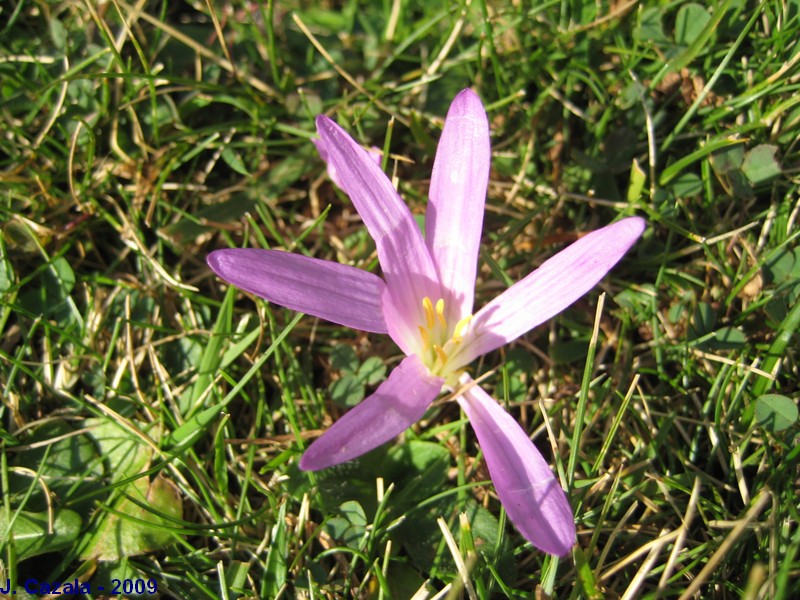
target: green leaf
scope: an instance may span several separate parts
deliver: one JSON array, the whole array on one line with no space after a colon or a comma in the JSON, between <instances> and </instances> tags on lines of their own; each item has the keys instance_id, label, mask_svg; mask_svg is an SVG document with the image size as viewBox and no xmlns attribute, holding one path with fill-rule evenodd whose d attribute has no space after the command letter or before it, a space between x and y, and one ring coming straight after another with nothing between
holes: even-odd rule
<instances>
[{"instance_id":1,"label":"green leaf","mask_svg":"<svg viewBox=\"0 0 800 600\"><path fill-rule=\"evenodd\" d=\"M384 379L386 374L386 366L383 361L378 357L369 357L358 369L357 376L360 381L368 385L373 385L378 383Z\"/></svg>"},{"instance_id":2,"label":"green leaf","mask_svg":"<svg viewBox=\"0 0 800 600\"><path fill-rule=\"evenodd\" d=\"M230 591L228 596L230 598L239 597L239 594L234 594L230 592L243 591L247 589L247 583L248 577L251 571L251 566L249 563L240 561L229 561L225 568L225 583L226 589ZM225 597L221 593L219 597Z\"/></svg>"},{"instance_id":3,"label":"green leaf","mask_svg":"<svg viewBox=\"0 0 800 600\"><path fill-rule=\"evenodd\" d=\"M670 60L667 67L670 71L678 72L694 60L700 54L706 51L709 45L709 41L716 31L718 26L730 7L732 0L723 0L715 6L713 14L704 22L704 26L699 32L692 28L690 36L688 33L684 36L692 41L685 50L675 57ZM678 29L676 26L676 37L678 34ZM695 18L703 18L699 16Z\"/></svg>"},{"instance_id":4,"label":"green leaf","mask_svg":"<svg viewBox=\"0 0 800 600\"><path fill-rule=\"evenodd\" d=\"M640 10L640 15L637 26L634 30L634 36L637 41L648 45L655 44L659 45L664 44L668 41L663 29L662 19L664 14L663 9L659 7L651 7Z\"/></svg>"},{"instance_id":5,"label":"green leaf","mask_svg":"<svg viewBox=\"0 0 800 600\"><path fill-rule=\"evenodd\" d=\"M714 329L716 322L716 315L711 305L705 302L701 302L696 305L689 329L689 335L690 339L696 339L710 333Z\"/></svg>"},{"instance_id":6,"label":"green leaf","mask_svg":"<svg viewBox=\"0 0 800 600\"><path fill-rule=\"evenodd\" d=\"M677 323L683 319L686 311L685 303L681 302L677 302L668 308L667 313L667 318L669 323L673 324Z\"/></svg>"},{"instance_id":7,"label":"green leaf","mask_svg":"<svg viewBox=\"0 0 800 600\"><path fill-rule=\"evenodd\" d=\"M83 559L115 560L160 549L175 541L174 525L173 521L181 518L183 510L179 492L173 483L162 477L157 477L151 484L145 476L132 482L121 489L123 493L108 512L103 515L99 521L90 546L82 555Z\"/></svg>"},{"instance_id":8,"label":"green leaf","mask_svg":"<svg viewBox=\"0 0 800 600\"><path fill-rule=\"evenodd\" d=\"M249 176L250 174L240 156L238 153L234 152L232 148L229 146L222 150L221 156L225 163L229 166L236 172L244 176Z\"/></svg>"},{"instance_id":9,"label":"green leaf","mask_svg":"<svg viewBox=\"0 0 800 600\"><path fill-rule=\"evenodd\" d=\"M76 277L72 268L68 260L63 257L58 257L52 261L50 266L54 275L60 283L59 287L65 298L73 289L76 282Z\"/></svg>"},{"instance_id":10,"label":"green leaf","mask_svg":"<svg viewBox=\"0 0 800 600\"><path fill-rule=\"evenodd\" d=\"M449 465L451 456L448 450L437 443L418 440L410 440L404 444L391 447L388 452L386 465L387 475L392 476L392 470L397 471L394 476L407 475L412 472L420 473L432 468L437 470L442 469L442 475L446 478L446 465Z\"/></svg>"},{"instance_id":11,"label":"green leaf","mask_svg":"<svg viewBox=\"0 0 800 600\"><path fill-rule=\"evenodd\" d=\"M0 235L0 293L6 293L15 283L15 276L12 263L9 261L4 238Z\"/></svg>"},{"instance_id":12,"label":"green leaf","mask_svg":"<svg viewBox=\"0 0 800 600\"><path fill-rule=\"evenodd\" d=\"M784 248L768 260L764 265L765 274L767 274L769 283L782 283L790 278L795 279L800 279L800 247L792 249Z\"/></svg>"},{"instance_id":13,"label":"green leaf","mask_svg":"<svg viewBox=\"0 0 800 600\"><path fill-rule=\"evenodd\" d=\"M720 150L709 156L709 162L715 174L727 193L731 196L744 199L751 198L753 194L751 186L741 169L745 156L745 148L741 145L735 145Z\"/></svg>"},{"instance_id":14,"label":"green leaf","mask_svg":"<svg viewBox=\"0 0 800 600\"><path fill-rule=\"evenodd\" d=\"M25 286L20 301L31 313L45 315L54 318L60 322L74 321L75 317L69 302L69 296L75 286L76 277L68 261L63 257L56 257L41 272L39 277L33 279L29 284Z\"/></svg>"},{"instance_id":15,"label":"green leaf","mask_svg":"<svg viewBox=\"0 0 800 600\"><path fill-rule=\"evenodd\" d=\"M764 311L768 317L767 325L773 329L785 319L789 313L790 306L789 301L789 297L793 295L795 299L800 293L800 284L791 290L791 294L787 293L774 296L764 307Z\"/></svg>"},{"instance_id":16,"label":"green leaf","mask_svg":"<svg viewBox=\"0 0 800 600\"><path fill-rule=\"evenodd\" d=\"M48 20L50 32L50 35L55 47L61 50L65 50L67 46L67 41L68 35L67 30L62 22L54 17Z\"/></svg>"},{"instance_id":17,"label":"green leaf","mask_svg":"<svg viewBox=\"0 0 800 600\"><path fill-rule=\"evenodd\" d=\"M744 146L740 145L733 145L715 152L709 156L709 161L714 171L717 175L722 175L734 170L739 170L744 160L745 152Z\"/></svg>"},{"instance_id":18,"label":"green leaf","mask_svg":"<svg viewBox=\"0 0 800 600\"><path fill-rule=\"evenodd\" d=\"M70 545L77 539L81 529L81 518L76 512L62 508L53 515L52 528L50 521L51 515L46 511L36 513L24 511L12 513L10 523L7 519L5 511L0 510L0 539L4 548L9 542L14 544L17 559L21 560L42 554L59 550Z\"/></svg>"},{"instance_id":19,"label":"green leaf","mask_svg":"<svg viewBox=\"0 0 800 600\"><path fill-rule=\"evenodd\" d=\"M350 346L346 344L338 344L331 349L330 356L330 364L332 369L339 371L347 371L354 373L358 370L359 362L354 349Z\"/></svg>"},{"instance_id":20,"label":"green leaf","mask_svg":"<svg viewBox=\"0 0 800 600\"><path fill-rule=\"evenodd\" d=\"M664 168L659 178L660 185L665 186L672 180L682 173L690 165L722 149L732 146L744 143L745 140L730 137L719 139L712 139L701 145L699 149L681 158Z\"/></svg>"},{"instance_id":21,"label":"green leaf","mask_svg":"<svg viewBox=\"0 0 800 600\"><path fill-rule=\"evenodd\" d=\"M132 432L118 424L106 418L91 418L84 422L88 434L98 445L105 460L112 482L117 482L129 477L135 476L143 470L149 462L152 455L152 449ZM147 434L157 442L160 438L159 430L154 427L149 427L145 424L133 422L144 430L150 429Z\"/></svg>"},{"instance_id":22,"label":"green leaf","mask_svg":"<svg viewBox=\"0 0 800 600\"><path fill-rule=\"evenodd\" d=\"M348 501L339 506L338 515L328 520L325 525L328 532L332 537L347 546L361 549L366 541L365 534L366 527L368 523L364 510L359 502L353 501Z\"/></svg>"},{"instance_id":23,"label":"green leaf","mask_svg":"<svg viewBox=\"0 0 800 600\"><path fill-rule=\"evenodd\" d=\"M289 552L287 529L286 518L287 502L282 502L279 509L272 531L272 537L271 542L267 549L267 555L264 564L264 577L265 587L263 591L266 597L278 597L281 590L285 584L288 572L287 559Z\"/></svg>"},{"instance_id":24,"label":"green leaf","mask_svg":"<svg viewBox=\"0 0 800 600\"><path fill-rule=\"evenodd\" d=\"M435 591L429 581L423 578L418 570L408 563L396 561L386 575L387 581L392 592L392 597L397 598L408 598L421 597L425 598L433 596ZM427 593L427 595L418 594L420 589L424 589Z\"/></svg>"},{"instance_id":25,"label":"green leaf","mask_svg":"<svg viewBox=\"0 0 800 600\"><path fill-rule=\"evenodd\" d=\"M16 467L26 468L39 474L51 495L50 499L45 498L38 485L34 486L31 494L24 507L34 512L46 509L48 502L69 503L70 508L81 513L87 513L92 509L93 499L86 496L99 486L106 469L97 446L87 435L75 435L76 431L64 421L54 420L38 426L28 440L33 448L28 451L18 453L12 463ZM31 477L21 476L19 470L15 469L9 473L9 496L13 502L14 497L24 495L31 485ZM83 496L82 500L75 499Z\"/></svg>"},{"instance_id":26,"label":"green leaf","mask_svg":"<svg viewBox=\"0 0 800 600\"><path fill-rule=\"evenodd\" d=\"M785 358L785 352L792 340L796 331L800 328L800 303L795 303L776 329L776 335L769 348L765 359L762 363L761 368L769 374L777 363ZM754 395L759 396L767 392L775 381L767 377L759 377L753 386Z\"/></svg>"},{"instance_id":27,"label":"green leaf","mask_svg":"<svg viewBox=\"0 0 800 600\"><path fill-rule=\"evenodd\" d=\"M338 379L332 382L329 388L329 392L332 400L341 406L351 408L359 403L365 396L365 390L363 385L356 375L346 372Z\"/></svg>"},{"instance_id":28,"label":"green leaf","mask_svg":"<svg viewBox=\"0 0 800 600\"><path fill-rule=\"evenodd\" d=\"M223 349L228 342L229 335L232 331L233 302L237 293L235 286L229 286L220 308L214 328L206 344L198 370L198 376L192 389L191 397L182 396L180 408L184 416L189 416L201 406L197 403L212 384L224 356Z\"/></svg>"},{"instance_id":29,"label":"green leaf","mask_svg":"<svg viewBox=\"0 0 800 600\"><path fill-rule=\"evenodd\" d=\"M719 342L738 345L741 345L747 342L747 338L744 332L737 328L733 327L724 327L717 330L714 335L715 339Z\"/></svg>"},{"instance_id":30,"label":"green leaf","mask_svg":"<svg viewBox=\"0 0 800 600\"><path fill-rule=\"evenodd\" d=\"M754 196L752 187L749 181L742 171L735 170L728 173L725 179L727 183L726 190L732 197L743 199L750 199Z\"/></svg>"},{"instance_id":31,"label":"green leaf","mask_svg":"<svg viewBox=\"0 0 800 600\"><path fill-rule=\"evenodd\" d=\"M641 167L636 159L632 159L629 184L626 196L629 203L636 202L641 196L647 177L646 172Z\"/></svg>"},{"instance_id":32,"label":"green leaf","mask_svg":"<svg viewBox=\"0 0 800 600\"><path fill-rule=\"evenodd\" d=\"M756 399L755 415L757 423L765 429L774 433L782 431L790 427L796 423L798 419L798 407L795 401L783 395L777 394L765 394Z\"/></svg>"},{"instance_id":33,"label":"green leaf","mask_svg":"<svg viewBox=\"0 0 800 600\"><path fill-rule=\"evenodd\" d=\"M703 186L702 179L694 173L686 172L677 176L672 183L671 189L673 197L680 198L684 198L697 196L701 194L703 190Z\"/></svg>"},{"instance_id":34,"label":"green leaf","mask_svg":"<svg viewBox=\"0 0 800 600\"><path fill-rule=\"evenodd\" d=\"M782 169L780 164L776 158L776 154L778 150L777 146L766 144L761 144L748 151L742 165L742 171L751 183L758 185L765 183L774 178L782 174Z\"/></svg>"},{"instance_id":35,"label":"green leaf","mask_svg":"<svg viewBox=\"0 0 800 600\"><path fill-rule=\"evenodd\" d=\"M706 347L717 350L733 350L738 349L747 343L747 336L740 330L733 327L724 327L715 331L712 339L707 342Z\"/></svg>"},{"instance_id":36,"label":"green leaf","mask_svg":"<svg viewBox=\"0 0 800 600\"><path fill-rule=\"evenodd\" d=\"M447 449L435 443L418 440L410 440L405 443L393 446L388 451L385 460L380 470L387 483L394 483L397 488L393 496L395 505L399 507L414 507L425 500L446 484L451 457Z\"/></svg>"},{"instance_id":37,"label":"green leaf","mask_svg":"<svg viewBox=\"0 0 800 600\"><path fill-rule=\"evenodd\" d=\"M601 600L604 596L598 585L597 580L589 562L582 548L575 546L573 556L575 557L577 569L577 580L582 592L583 597L593 600Z\"/></svg>"},{"instance_id":38,"label":"green leaf","mask_svg":"<svg viewBox=\"0 0 800 600\"><path fill-rule=\"evenodd\" d=\"M702 34L703 30L711 18L706 8L701 5L693 3L689 3L681 6L677 14L675 25L675 42L680 45L685 46L689 46Z\"/></svg>"}]
</instances>

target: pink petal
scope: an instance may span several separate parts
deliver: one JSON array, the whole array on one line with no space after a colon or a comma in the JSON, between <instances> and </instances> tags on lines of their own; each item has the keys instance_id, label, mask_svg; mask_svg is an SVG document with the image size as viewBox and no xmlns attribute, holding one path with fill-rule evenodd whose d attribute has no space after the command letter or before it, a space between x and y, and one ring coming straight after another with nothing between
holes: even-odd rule
<instances>
[{"instance_id":1,"label":"pink petal","mask_svg":"<svg viewBox=\"0 0 800 600\"><path fill-rule=\"evenodd\" d=\"M474 386L456 399L467 415L479 441L492 480L498 495L511 521L525 538L538 548L551 554L562 556L568 553L577 539L572 510L565 494L547 463L518 423L484 391L478 386ZM462 376L461 384L470 382L469 376Z\"/></svg>"},{"instance_id":2,"label":"pink petal","mask_svg":"<svg viewBox=\"0 0 800 600\"><path fill-rule=\"evenodd\" d=\"M421 418L442 387L443 379L431 375L417 356L413 355L404 359L390 374L387 380L381 384L375 392L340 418L306 450L300 462L300 468L304 470L320 470L353 459L392 439Z\"/></svg>"},{"instance_id":3,"label":"pink petal","mask_svg":"<svg viewBox=\"0 0 800 600\"><path fill-rule=\"evenodd\" d=\"M381 297L385 284L377 275L350 266L276 250L252 249L225 249L212 252L207 258L208 265L219 277L248 292L285 307L356 329L378 333L388 333L381 307Z\"/></svg>"},{"instance_id":4,"label":"pink petal","mask_svg":"<svg viewBox=\"0 0 800 600\"><path fill-rule=\"evenodd\" d=\"M320 139L316 138L312 138L312 142L315 146L322 160L326 163L328 175L334 184L341 189L344 189L340 179L338 173L333 165L329 160L328 153L325 143ZM368 151L370 158L380 165L382 161L382 151L375 146Z\"/></svg>"},{"instance_id":5,"label":"pink petal","mask_svg":"<svg viewBox=\"0 0 800 600\"><path fill-rule=\"evenodd\" d=\"M645 221L637 217L630 217L585 235L568 247L543 263L539 268L515 284L475 314L471 328L473 338L464 350L463 360L465 364L478 356L495 349L511 341L565 309L595 286L641 236L645 227Z\"/></svg>"},{"instance_id":6,"label":"pink petal","mask_svg":"<svg viewBox=\"0 0 800 600\"><path fill-rule=\"evenodd\" d=\"M424 322L422 299L427 296L434 302L441 297L441 290L434 265L415 220L387 177L366 151L350 138L348 134L329 118L320 115L317 119L318 132L327 150L329 160L334 166L343 188L347 193L376 243L379 259L391 301L384 304L389 333L405 352L412 352L418 334L410 338L400 332L409 330ZM405 323L406 327L394 328L397 321Z\"/></svg>"},{"instance_id":7,"label":"pink petal","mask_svg":"<svg viewBox=\"0 0 800 600\"><path fill-rule=\"evenodd\" d=\"M465 89L456 96L448 112L433 167L426 221L426 242L436 265L439 278L446 291L445 307L453 307L447 316L457 321L472 312L477 264L491 156L488 121L480 99L471 89Z\"/></svg>"}]
</instances>

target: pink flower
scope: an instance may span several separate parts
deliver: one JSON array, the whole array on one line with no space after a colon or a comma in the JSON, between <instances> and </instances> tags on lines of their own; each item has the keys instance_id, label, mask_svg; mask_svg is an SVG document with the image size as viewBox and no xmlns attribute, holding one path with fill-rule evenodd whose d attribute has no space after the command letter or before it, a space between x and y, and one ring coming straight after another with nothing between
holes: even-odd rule
<instances>
[{"instance_id":1,"label":"pink flower","mask_svg":"<svg viewBox=\"0 0 800 600\"><path fill-rule=\"evenodd\" d=\"M306 450L299 465L304 470L318 470L350 460L392 439L421 418L443 387L452 391L473 382L464 369L472 360L513 340L568 307L600 281L642 234L646 223L638 217L627 218L584 236L473 314L474 289L490 161L489 129L485 112L479 98L468 88L457 95L449 110L433 167L424 238L412 215L373 157L327 116L317 117L320 148L375 241L384 278L346 265L273 250L229 249L212 252L207 261L217 275L242 289L280 305L356 329L389 334L407 356L372 395L344 415ZM572 510L565 494L542 455L516 421L476 384L456 397L477 435L498 495L510 519L526 539L545 552L564 556L574 544L576 534Z\"/></svg>"},{"instance_id":2,"label":"pink flower","mask_svg":"<svg viewBox=\"0 0 800 600\"><path fill-rule=\"evenodd\" d=\"M320 139L316 138L312 138L312 142L323 161L327 164L327 173L329 177L338 188L345 189L332 162L329 161L327 148L324 142ZM371 147L368 151L370 157L376 164L381 165L382 159L382 151L376 147Z\"/></svg>"}]
</instances>

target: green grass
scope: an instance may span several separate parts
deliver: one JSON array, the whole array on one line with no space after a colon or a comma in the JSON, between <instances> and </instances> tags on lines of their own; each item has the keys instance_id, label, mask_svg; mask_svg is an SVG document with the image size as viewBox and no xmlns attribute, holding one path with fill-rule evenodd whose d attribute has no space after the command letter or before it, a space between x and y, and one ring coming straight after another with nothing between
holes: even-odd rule
<instances>
[{"instance_id":1,"label":"green grass","mask_svg":"<svg viewBox=\"0 0 800 600\"><path fill-rule=\"evenodd\" d=\"M687 2L416 2L51 3L27 1L0 8L0 298L0 590L8 578L23 599L25 581L81 581L95 596L114 579L155 583L166 598L527 598L540 591L558 598L793 598L800 572L798 401L800 78L800 2L721 0L708 9ZM296 468L302 449L395 365L401 352L384 337L353 332L249 297L214 278L203 260L216 247L271 247L377 270L374 247L348 199L331 185L310 141L317 113L331 114L362 143L391 149L388 168L415 214L423 214L435 144L451 97L468 85L478 92L490 112L493 158L477 293L478 306L578 235L633 213L648 218L646 235L595 291L563 314L474 366L488 390L518 418L568 486L579 532L574 554L558 561L532 548L513 530L493 492L472 431L454 402L439 402L400 440L346 465L309 475Z\"/></svg>"}]
</instances>

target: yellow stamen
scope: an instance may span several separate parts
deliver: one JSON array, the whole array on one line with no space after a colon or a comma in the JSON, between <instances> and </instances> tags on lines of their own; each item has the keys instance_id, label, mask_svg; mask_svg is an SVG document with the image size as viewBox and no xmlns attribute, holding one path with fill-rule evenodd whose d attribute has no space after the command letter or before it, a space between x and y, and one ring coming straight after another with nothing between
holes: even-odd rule
<instances>
[{"instance_id":1,"label":"yellow stamen","mask_svg":"<svg viewBox=\"0 0 800 600\"><path fill-rule=\"evenodd\" d=\"M447 356L440 346L433 344L433 349L437 355L437 356L443 365L447 362Z\"/></svg>"},{"instance_id":2,"label":"yellow stamen","mask_svg":"<svg viewBox=\"0 0 800 600\"><path fill-rule=\"evenodd\" d=\"M437 300L436 307L436 314L438 318L439 322L444 330L447 327L446 322L444 315L444 302L441 298Z\"/></svg>"},{"instance_id":3,"label":"yellow stamen","mask_svg":"<svg viewBox=\"0 0 800 600\"><path fill-rule=\"evenodd\" d=\"M429 335L427 330L421 326L418 326L418 329L422 338L423 343L423 347L426 349L430 348L430 340Z\"/></svg>"},{"instance_id":4,"label":"yellow stamen","mask_svg":"<svg viewBox=\"0 0 800 600\"><path fill-rule=\"evenodd\" d=\"M425 313L426 323L429 330L433 328L434 324L434 312L433 305L429 297L425 296L422 301L423 307Z\"/></svg>"},{"instance_id":5,"label":"yellow stamen","mask_svg":"<svg viewBox=\"0 0 800 600\"><path fill-rule=\"evenodd\" d=\"M470 322L473 315L468 315L460 320L456 325L454 331L452 338L455 343L460 343L462 339L462 334Z\"/></svg>"}]
</instances>

